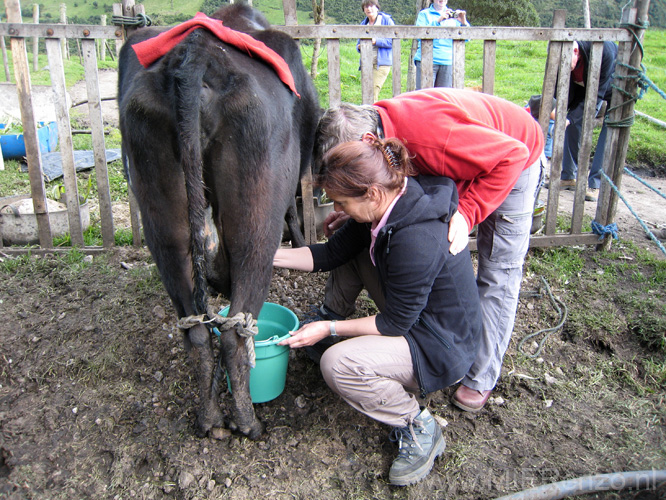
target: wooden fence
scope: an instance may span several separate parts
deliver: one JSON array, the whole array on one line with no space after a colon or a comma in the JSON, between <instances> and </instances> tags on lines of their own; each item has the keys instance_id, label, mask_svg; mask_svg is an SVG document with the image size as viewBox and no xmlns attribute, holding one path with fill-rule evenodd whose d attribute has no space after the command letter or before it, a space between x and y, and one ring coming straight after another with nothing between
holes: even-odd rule
<instances>
[{"instance_id":1,"label":"wooden fence","mask_svg":"<svg viewBox=\"0 0 666 500\"><path fill-rule=\"evenodd\" d=\"M340 69L340 40L360 38L362 103L370 103L372 99L372 37L394 38L393 95L401 93L400 39L422 39L422 75L424 87L432 84L432 41L437 38L454 39L454 87L463 88L465 75L465 40L484 40L482 92L494 92L496 43L501 40L548 42L548 54L545 66L542 92L544 109L553 96L557 97L557 111L545 225L543 234L531 237L530 246L549 246L600 243L597 235L582 230L587 175L593 134L595 109L603 42L609 40L619 43L618 62L639 68L642 54L635 48L643 35L643 28L636 28L633 34L625 29L574 29L565 27L565 11L555 11L553 28L475 27L448 28L404 26L295 25L295 5L293 0L284 0L286 26L275 26L296 39L324 39L328 53L329 105L339 104L341 100ZM82 49L88 95L102 230L103 247L84 246L77 196L68 196L68 211L72 243L90 254L114 246L114 228L110 200L97 70L96 40L116 40L119 44L127 34L121 28L112 26L45 24L21 24L19 0L5 0L9 23L0 23L0 37L10 36L17 88L20 97L32 197L39 226L40 251L53 251L53 240L49 222L34 113L32 107L26 40L37 37L46 39L52 86L57 96L56 108L66 192L78 194L68 111L66 106L61 39L77 39ZM587 86L577 185L569 233L556 233L567 96L574 40L593 42L590 63L593 70ZM620 187L629 136L629 128L609 128L603 168L616 185ZM618 196L603 182L594 219L604 226L614 221ZM633 103L624 93L614 91L610 120L617 121L633 115ZM636 0L636 7L625 11L624 22L642 25L647 19L649 0ZM126 0L121 4L114 4L114 15L138 16L144 7ZM313 207L304 207L307 240L313 241L315 236ZM130 205L135 245L140 243L139 218L130 192ZM636 80L619 78L614 83L629 95L635 91ZM540 123L545 134L548 126L548 110L542 109ZM2 251L20 253L27 249L5 247ZM616 73L626 76L627 68L619 64ZM305 182L305 193L312 187ZM556 87L558 71L562 76ZM627 106L617 106L627 100ZM608 236L604 244L611 244Z\"/></svg>"}]
</instances>

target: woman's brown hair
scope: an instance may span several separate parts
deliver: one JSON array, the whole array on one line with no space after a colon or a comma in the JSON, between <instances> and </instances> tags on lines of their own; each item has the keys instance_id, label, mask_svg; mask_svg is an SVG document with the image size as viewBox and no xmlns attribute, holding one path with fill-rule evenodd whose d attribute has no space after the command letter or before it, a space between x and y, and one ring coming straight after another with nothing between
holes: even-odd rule
<instances>
[{"instance_id":1,"label":"woman's brown hair","mask_svg":"<svg viewBox=\"0 0 666 500\"><path fill-rule=\"evenodd\" d=\"M393 138L382 140L376 138L370 143L363 141L353 141L340 144L329 150L325 155L322 162L322 173L316 178L316 184L328 192L347 197L363 197L371 186L376 186L386 192L402 188L406 176L414 176L416 172L410 161L407 149L400 140Z\"/></svg>"}]
</instances>

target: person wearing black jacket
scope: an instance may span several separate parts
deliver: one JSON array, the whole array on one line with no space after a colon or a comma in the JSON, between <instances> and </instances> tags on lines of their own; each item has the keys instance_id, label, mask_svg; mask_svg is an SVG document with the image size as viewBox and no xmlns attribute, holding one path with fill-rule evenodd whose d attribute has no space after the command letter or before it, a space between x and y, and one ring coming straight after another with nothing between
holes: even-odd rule
<instances>
[{"instance_id":1,"label":"person wearing black jacket","mask_svg":"<svg viewBox=\"0 0 666 500\"><path fill-rule=\"evenodd\" d=\"M574 43L567 112L568 125L565 132L561 180L561 185L564 189L575 190L578 163L578 157L583 116L586 87L589 76L589 61L592 42L580 41ZM618 51L618 47L614 42L606 41L604 43L597 98L596 109L598 113L604 101L610 102L612 90L611 85ZM586 201L596 201L600 183L600 178L607 132L606 124L604 123L600 132L595 152L588 176L588 188L585 196Z\"/></svg>"},{"instance_id":2,"label":"person wearing black jacket","mask_svg":"<svg viewBox=\"0 0 666 500\"><path fill-rule=\"evenodd\" d=\"M345 212L352 218L325 243L294 249L279 249L274 260L274 266L311 271L329 271L368 249L379 274L385 301L379 314L370 317L333 321L320 321L306 324L283 343L295 348L309 346L331 335L352 338L331 346L322 357L320 367L327 384L353 407L371 417L393 427L391 437L399 442L399 453L389 472L390 483L407 486L425 477L446 445L440 429L427 408L421 408L414 393L426 394L453 385L465 376L475 359L481 333L481 320L478 293L468 246L455 256L449 252L448 222L456 210L458 199L455 183L447 177L414 176L406 148L398 139L375 139L371 142L357 141L340 144L325 154L322 173L317 182L334 202L336 209Z\"/></svg>"}]
</instances>

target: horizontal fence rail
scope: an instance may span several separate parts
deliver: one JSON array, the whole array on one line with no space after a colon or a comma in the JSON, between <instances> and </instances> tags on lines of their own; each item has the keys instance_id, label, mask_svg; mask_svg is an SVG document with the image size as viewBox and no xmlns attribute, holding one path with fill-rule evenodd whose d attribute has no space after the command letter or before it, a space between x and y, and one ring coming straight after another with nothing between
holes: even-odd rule
<instances>
[{"instance_id":1,"label":"horizontal fence rail","mask_svg":"<svg viewBox=\"0 0 666 500\"><path fill-rule=\"evenodd\" d=\"M273 26L274 28L284 32L297 39L306 38L337 39L379 38L424 39L450 38L456 40L494 40L531 41L605 41L628 42L634 40L626 30L615 28L594 29L570 28L532 28L510 27L429 27L402 25L380 26L342 25L299 25L297 26Z\"/></svg>"},{"instance_id":2,"label":"horizontal fence rail","mask_svg":"<svg viewBox=\"0 0 666 500\"><path fill-rule=\"evenodd\" d=\"M39 24L17 23L0 23L0 36L27 38L31 37L46 38L75 39L110 39L121 40L123 35L122 28L114 26L58 24Z\"/></svg>"}]
</instances>

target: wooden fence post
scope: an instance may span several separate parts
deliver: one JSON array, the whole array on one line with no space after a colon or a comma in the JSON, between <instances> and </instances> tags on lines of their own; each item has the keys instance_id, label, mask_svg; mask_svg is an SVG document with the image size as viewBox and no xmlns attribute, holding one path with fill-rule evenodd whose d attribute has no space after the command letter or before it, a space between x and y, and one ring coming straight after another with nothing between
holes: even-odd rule
<instances>
[{"instance_id":1,"label":"wooden fence post","mask_svg":"<svg viewBox=\"0 0 666 500\"><path fill-rule=\"evenodd\" d=\"M3 60L3 64L5 73L6 81L11 83L11 74L9 70L7 49L6 46L5 38L3 35L0 39L0 44L2 52Z\"/></svg>"},{"instance_id":2,"label":"wooden fence post","mask_svg":"<svg viewBox=\"0 0 666 500\"><path fill-rule=\"evenodd\" d=\"M98 39L98 59L105 62L106 56L106 39ZM107 26L107 15L101 15L100 22L101 26Z\"/></svg>"},{"instance_id":3,"label":"wooden fence post","mask_svg":"<svg viewBox=\"0 0 666 500\"><path fill-rule=\"evenodd\" d=\"M39 37L33 37L33 70L38 72L39 66L38 59L39 41ZM38 25L39 21L39 4L33 4L33 23Z\"/></svg>"},{"instance_id":4,"label":"wooden fence post","mask_svg":"<svg viewBox=\"0 0 666 500\"><path fill-rule=\"evenodd\" d=\"M649 0L637 0L635 9L631 9L628 18L621 19L623 23L634 25L633 30L636 37L634 41L621 44L618 54L618 60L634 68L641 68L643 52L636 47L642 42L648 21ZM605 169L609 163L608 175L619 191L621 185L630 135L630 127L609 127L603 163ZM624 94L614 90L611 102L611 109L627 101L623 106L610 112L610 121L628 120L633 117L635 100L624 96L634 96L637 89L637 78L615 80L619 88L624 89ZM600 201L597 206L596 220L603 225L607 225L615 219L617 209L618 195L607 183L601 182ZM612 241L612 237L608 236L598 248L608 250ZM626 76L628 71L626 67L618 65L615 72L621 76ZM613 152L617 152L614 158L609 158ZM625 63L627 54L629 61Z\"/></svg>"},{"instance_id":5,"label":"wooden fence post","mask_svg":"<svg viewBox=\"0 0 666 500\"><path fill-rule=\"evenodd\" d=\"M296 9L296 0L283 0L283 8L285 20L285 25L297 25L298 23Z\"/></svg>"},{"instance_id":6,"label":"wooden fence post","mask_svg":"<svg viewBox=\"0 0 666 500\"><path fill-rule=\"evenodd\" d=\"M466 42L463 40L453 40L453 69L452 82L453 88L462 89L465 87L465 46Z\"/></svg>"},{"instance_id":7,"label":"wooden fence post","mask_svg":"<svg viewBox=\"0 0 666 500\"><path fill-rule=\"evenodd\" d=\"M488 94L494 94L495 75L496 65L496 40L484 40L483 57L482 91L482 92Z\"/></svg>"},{"instance_id":8,"label":"wooden fence post","mask_svg":"<svg viewBox=\"0 0 666 500\"><path fill-rule=\"evenodd\" d=\"M339 39L329 39L326 41L328 62L329 107L338 106L341 102L340 54L340 46Z\"/></svg>"},{"instance_id":9,"label":"wooden fence post","mask_svg":"<svg viewBox=\"0 0 666 500\"><path fill-rule=\"evenodd\" d=\"M588 76L585 88L585 99L579 148L577 178L574 199L574 208L571 220L570 234L578 234L582 232L582 224L584 212L585 196L588 184L588 177L590 162L590 154L592 147L592 136L595 125L597 97L603 49L603 42L593 42L588 63Z\"/></svg>"},{"instance_id":10,"label":"wooden fence post","mask_svg":"<svg viewBox=\"0 0 666 500\"><path fill-rule=\"evenodd\" d=\"M362 103L363 104L372 104L374 101L373 76L373 57L372 42L370 38L360 39L361 69Z\"/></svg>"},{"instance_id":11,"label":"wooden fence post","mask_svg":"<svg viewBox=\"0 0 666 500\"><path fill-rule=\"evenodd\" d=\"M34 210L38 225L39 244L44 248L52 248L53 246L48 209L46 202L46 192L41 162L41 155L32 98L30 74L25 39L17 37L11 37L10 42L13 60L17 91L19 98L23 130L31 189L31 194ZM4 0L8 23L22 23L21 10L19 0Z\"/></svg>"},{"instance_id":12,"label":"wooden fence post","mask_svg":"<svg viewBox=\"0 0 666 500\"><path fill-rule=\"evenodd\" d=\"M401 47L402 43L401 39L395 39L395 37L392 41L392 95L396 96L402 93L402 84L401 79L402 75L401 60Z\"/></svg>"},{"instance_id":13,"label":"wooden fence post","mask_svg":"<svg viewBox=\"0 0 666 500\"><path fill-rule=\"evenodd\" d=\"M70 235L72 245L83 247L84 242L77 181L76 176L69 110L66 97L67 93L65 81L64 62L60 48L60 41L55 38L46 38L46 45L51 81L51 86L53 90L56 118L58 129L66 199Z\"/></svg>"},{"instance_id":14,"label":"wooden fence post","mask_svg":"<svg viewBox=\"0 0 666 500\"><path fill-rule=\"evenodd\" d=\"M128 190L128 197L130 209L130 217L133 239L133 246L138 247L142 246L142 240L140 228L141 226L138 203L130 187ZM122 16L135 17L138 12L144 12L143 5L135 6L134 0L122 0ZM131 34L137 28L124 26L123 31L124 35L123 44Z\"/></svg>"},{"instance_id":15,"label":"wooden fence post","mask_svg":"<svg viewBox=\"0 0 666 500\"><path fill-rule=\"evenodd\" d=\"M312 166L309 167L301 180L301 191L303 214L304 236L306 244L311 244L316 243L317 239L316 228L316 223L314 210ZM298 25L296 9L296 0L283 0L283 8L285 19L285 25ZM330 56L330 49L329 52L329 70L331 65Z\"/></svg>"},{"instance_id":16,"label":"wooden fence post","mask_svg":"<svg viewBox=\"0 0 666 500\"><path fill-rule=\"evenodd\" d=\"M115 243L113 218L108 171L108 166L106 160L106 149L105 145L100 91L99 86L97 62L95 58L96 49L95 40L81 40L85 74L91 130L93 151L95 166L103 245L105 248L112 247Z\"/></svg>"},{"instance_id":17,"label":"wooden fence post","mask_svg":"<svg viewBox=\"0 0 666 500\"><path fill-rule=\"evenodd\" d=\"M67 18L66 11L67 7L65 3L60 3L60 24L67 24ZM67 38L62 38L62 54L63 60L70 58Z\"/></svg>"},{"instance_id":18,"label":"wooden fence post","mask_svg":"<svg viewBox=\"0 0 666 500\"><path fill-rule=\"evenodd\" d=\"M549 176L550 176L544 232L548 236L556 233L557 214L558 210L563 151L560 146L563 142L565 122L561 117L566 117L566 100L558 102L555 128L553 130L553 153L551 161ZM544 137L546 137L549 125L551 104L556 91L557 74L560 70L563 48L563 42L551 42L548 45L544 82L542 88L542 96L539 121ZM556 10L554 12L552 28L560 28L565 26L566 10ZM570 73L570 62L568 67L562 66L566 77L560 79L560 87L564 79L568 85ZM556 120L560 116L560 123Z\"/></svg>"},{"instance_id":19,"label":"wooden fence post","mask_svg":"<svg viewBox=\"0 0 666 500\"><path fill-rule=\"evenodd\" d=\"M124 27L120 27L122 35L120 40L116 38L115 45L116 55L116 59L118 58L120 50L126 38L126 33ZM112 7L114 16L123 16L124 14L123 9L123 5L119 3L114 3Z\"/></svg>"}]
</instances>

